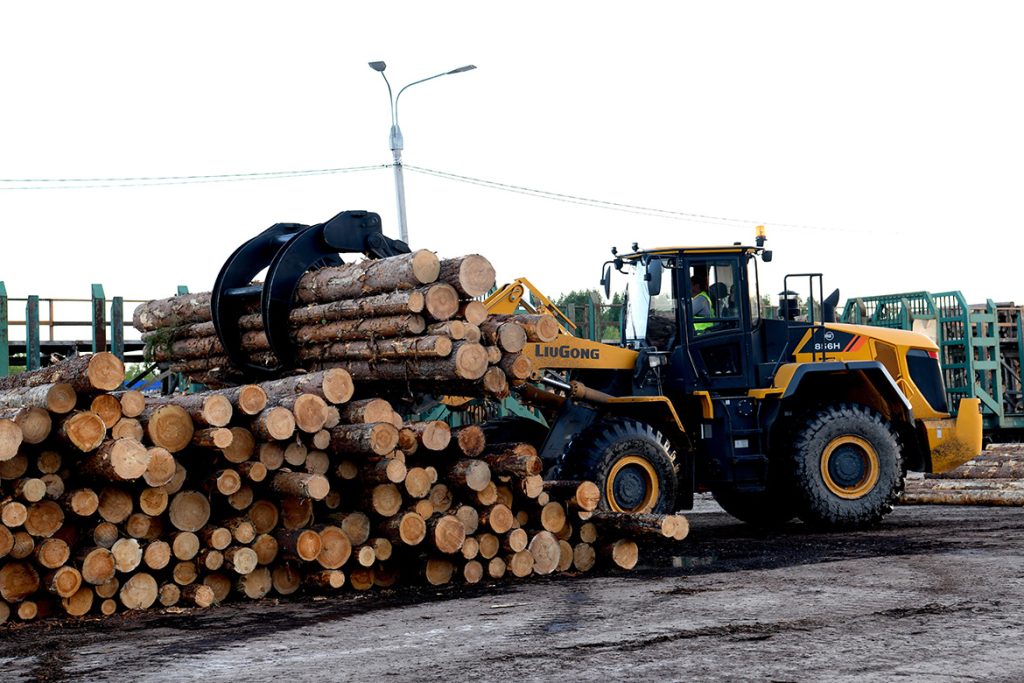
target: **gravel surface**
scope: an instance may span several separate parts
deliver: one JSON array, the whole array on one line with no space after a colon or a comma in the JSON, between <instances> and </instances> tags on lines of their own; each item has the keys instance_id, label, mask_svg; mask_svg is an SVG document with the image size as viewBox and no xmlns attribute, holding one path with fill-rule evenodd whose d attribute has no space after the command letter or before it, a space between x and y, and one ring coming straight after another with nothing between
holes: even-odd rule
<instances>
[{"instance_id":1,"label":"gravel surface","mask_svg":"<svg viewBox=\"0 0 1024 683\"><path fill-rule=\"evenodd\" d=\"M113 619L16 625L0 630L0 680L195 681L480 680L653 680L894 681L1024 680L1024 508L900 507L876 530L834 535L812 533L796 522L780 532L762 533L737 523L705 502L691 518L692 534L685 542L645 548L640 568L632 572L540 579L494 586L432 590L409 588L370 595L347 593L338 598L234 604L213 610L117 616Z\"/></svg>"}]
</instances>

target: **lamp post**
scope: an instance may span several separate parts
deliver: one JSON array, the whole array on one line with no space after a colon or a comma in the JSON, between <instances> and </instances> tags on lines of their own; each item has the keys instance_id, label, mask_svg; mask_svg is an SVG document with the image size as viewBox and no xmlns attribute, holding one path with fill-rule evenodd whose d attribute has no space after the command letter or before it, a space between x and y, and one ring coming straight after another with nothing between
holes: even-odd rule
<instances>
[{"instance_id":1,"label":"lamp post","mask_svg":"<svg viewBox=\"0 0 1024 683\"><path fill-rule=\"evenodd\" d=\"M384 73L386 65L383 61L368 62L371 68L381 74L387 85L391 110L391 125L389 141L393 157L393 163L400 233L400 240L408 244L408 233L405 202L404 180L402 162L402 152L404 145L403 137L398 122L398 102L402 93L410 87L443 76L456 74L476 69L475 65L467 65L412 82L402 87L394 97L389 81Z\"/></svg>"}]
</instances>

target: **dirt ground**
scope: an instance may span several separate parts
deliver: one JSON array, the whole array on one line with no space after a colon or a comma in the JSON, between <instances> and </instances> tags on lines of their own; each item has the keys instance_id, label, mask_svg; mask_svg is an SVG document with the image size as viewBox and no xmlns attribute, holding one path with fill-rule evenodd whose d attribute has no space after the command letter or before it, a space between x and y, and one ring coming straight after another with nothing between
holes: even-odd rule
<instances>
[{"instance_id":1,"label":"dirt ground","mask_svg":"<svg viewBox=\"0 0 1024 683\"><path fill-rule=\"evenodd\" d=\"M44 680L139 681L356 680L623 680L894 681L1024 680L1024 508L906 507L898 509L876 530L838 535L812 534L796 522L780 533L760 533L718 512L691 514L692 534L684 543L649 548L635 572L539 579L488 587L435 590L409 589L323 599L237 604L195 613L127 615L101 621L32 624L0 630L0 681Z\"/></svg>"}]
</instances>

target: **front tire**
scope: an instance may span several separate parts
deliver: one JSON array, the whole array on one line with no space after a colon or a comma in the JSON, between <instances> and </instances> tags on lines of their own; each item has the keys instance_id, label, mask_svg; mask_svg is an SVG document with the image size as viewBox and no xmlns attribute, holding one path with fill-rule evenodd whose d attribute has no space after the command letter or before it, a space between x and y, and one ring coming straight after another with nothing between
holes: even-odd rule
<instances>
[{"instance_id":1,"label":"front tire","mask_svg":"<svg viewBox=\"0 0 1024 683\"><path fill-rule=\"evenodd\" d=\"M903 471L901 451L897 435L890 424L878 413L864 406L847 404L840 404L825 408L807 420L797 432L791 454L793 467L795 500L799 516L807 524L828 529L856 529L875 525L891 510L902 489Z\"/></svg>"},{"instance_id":2,"label":"front tire","mask_svg":"<svg viewBox=\"0 0 1024 683\"><path fill-rule=\"evenodd\" d=\"M603 495L597 509L616 512L669 514L675 512L678 483L678 471L675 451L666 437L648 424L623 417L603 420L589 428L571 448L570 467L581 476L597 484Z\"/></svg>"}]
</instances>

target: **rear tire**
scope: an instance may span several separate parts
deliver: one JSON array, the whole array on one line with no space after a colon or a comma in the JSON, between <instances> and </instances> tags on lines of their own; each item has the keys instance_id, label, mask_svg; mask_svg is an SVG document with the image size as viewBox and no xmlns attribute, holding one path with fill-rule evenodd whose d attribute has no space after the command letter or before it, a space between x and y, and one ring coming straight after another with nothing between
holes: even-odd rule
<instances>
[{"instance_id":1,"label":"rear tire","mask_svg":"<svg viewBox=\"0 0 1024 683\"><path fill-rule=\"evenodd\" d=\"M675 451L666 437L649 425L635 420L623 418L609 418L601 421L586 430L571 448L569 458L569 469L578 475L597 484L603 494L598 509L606 511L667 514L675 512L678 477Z\"/></svg>"},{"instance_id":2,"label":"rear tire","mask_svg":"<svg viewBox=\"0 0 1024 683\"><path fill-rule=\"evenodd\" d=\"M891 510L902 489L903 471L901 451L897 434L879 413L861 405L840 404L827 407L806 421L797 432L791 453L794 477L794 491L798 514L805 523L825 529L855 529L875 525Z\"/></svg>"}]
</instances>

